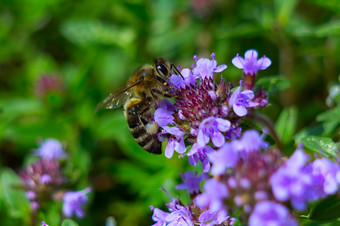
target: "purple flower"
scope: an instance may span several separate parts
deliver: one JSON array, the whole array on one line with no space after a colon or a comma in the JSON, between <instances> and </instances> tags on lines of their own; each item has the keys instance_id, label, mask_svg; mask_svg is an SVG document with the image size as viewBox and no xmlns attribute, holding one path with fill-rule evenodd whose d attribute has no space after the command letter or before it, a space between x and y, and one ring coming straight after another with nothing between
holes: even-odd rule
<instances>
[{"instance_id":1,"label":"purple flower","mask_svg":"<svg viewBox=\"0 0 340 226\"><path fill-rule=\"evenodd\" d=\"M197 139L197 143L201 146L203 146L209 143L210 137L212 141L212 142L216 147L220 147L224 144L225 140L224 135L220 132L225 132L229 129L231 124L228 120L215 117L211 116L211 117L205 119L200 123Z\"/></svg>"},{"instance_id":2,"label":"purple flower","mask_svg":"<svg viewBox=\"0 0 340 226\"><path fill-rule=\"evenodd\" d=\"M338 191L339 185L337 180L336 179L336 175L340 172L339 165L333 162L326 158L321 158L323 159L317 159L312 163L313 167L313 175L321 175L322 177L323 184L322 185L322 189L325 194L325 195L329 195L334 194Z\"/></svg>"},{"instance_id":3,"label":"purple flower","mask_svg":"<svg viewBox=\"0 0 340 226\"><path fill-rule=\"evenodd\" d=\"M264 56L258 60L257 61L258 55L258 54L256 50L252 50L245 51L245 58L240 57L238 53L232 60L233 65L240 69L243 69L244 73L245 74L249 74L253 76L256 74L258 70L263 70L267 68L271 65L271 60L268 58Z\"/></svg>"},{"instance_id":4,"label":"purple flower","mask_svg":"<svg viewBox=\"0 0 340 226\"><path fill-rule=\"evenodd\" d=\"M315 194L315 189L314 185L318 183L318 180L312 179L314 178L311 171L311 167L306 164L309 159L309 156L305 154L302 150L298 149L294 153L270 178L270 183L272 186L272 190L274 195L277 200L282 202L290 200L293 207L298 210L304 210L306 206L309 201L313 201L317 198L318 194Z\"/></svg>"},{"instance_id":5,"label":"purple flower","mask_svg":"<svg viewBox=\"0 0 340 226\"><path fill-rule=\"evenodd\" d=\"M30 190L26 192L26 197L30 200L34 200L36 197L36 193L33 191Z\"/></svg>"},{"instance_id":6,"label":"purple flower","mask_svg":"<svg viewBox=\"0 0 340 226\"><path fill-rule=\"evenodd\" d=\"M157 124L162 127L167 126L170 124L174 123L173 122L174 117L172 115L174 111L174 107L170 101L163 99L165 100L161 100L154 114L154 119Z\"/></svg>"},{"instance_id":7,"label":"purple flower","mask_svg":"<svg viewBox=\"0 0 340 226\"><path fill-rule=\"evenodd\" d=\"M168 133L172 135L172 136L168 141L167 146L165 150L165 155L167 158L171 158L173 155L174 151L179 152L177 153L183 154L186 150L183 137L185 133L178 128L176 127L170 127L166 126L162 129Z\"/></svg>"},{"instance_id":8,"label":"purple flower","mask_svg":"<svg viewBox=\"0 0 340 226\"><path fill-rule=\"evenodd\" d=\"M281 204L277 203L273 201L264 201L257 203L252 213L249 218L249 226L259 226L257 225L266 226L297 226L298 224L296 220L292 216L287 208Z\"/></svg>"},{"instance_id":9,"label":"purple flower","mask_svg":"<svg viewBox=\"0 0 340 226\"><path fill-rule=\"evenodd\" d=\"M48 184L51 183L52 179L50 175L48 174L43 174L42 176L41 174L40 181L40 182L44 184Z\"/></svg>"},{"instance_id":10,"label":"purple flower","mask_svg":"<svg viewBox=\"0 0 340 226\"><path fill-rule=\"evenodd\" d=\"M223 209L224 208L223 201L229 194L226 185L221 183L214 179L208 179L204 185L204 190L205 192L197 196L195 200L198 207L203 208L205 208L209 206L209 210L213 212L217 212Z\"/></svg>"},{"instance_id":11,"label":"purple flower","mask_svg":"<svg viewBox=\"0 0 340 226\"><path fill-rule=\"evenodd\" d=\"M214 148L213 150L210 146L204 145L206 146L201 146L197 143L195 143L187 154L188 158L190 164L194 166L197 165L198 160L200 160L202 163L203 172L208 172L210 169L210 163L209 163L207 155L210 153L214 152Z\"/></svg>"},{"instance_id":12,"label":"purple flower","mask_svg":"<svg viewBox=\"0 0 340 226\"><path fill-rule=\"evenodd\" d=\"M176 186L176 189L180 189L180 190L184 189L188 189L189 193L197 193L200 191L200 187L199 186L200 182L209 177L208 176L208 175L204 173L203 173L198 176L197 175L197 174L190 171L180 175L184 183Z\"/></svg>"},{"instance_id":13,"label":"purple flower","mask_svg":"<svg viewBox=\"0 0 340 226\"><path fill-rule=\"evenodd\" d=\"M181 76L175 75L171 75L169 79L168 80L168 81L172 87L178 89L185 88L186 83L185 82Z\"/></svg>"},{"instance_id":14,"label":"purple flower","mask_svg":"<svg viewBox=\"0 0 340 226\"><path fill-rule=\"evenodd\" d=\"M258 131L254 130L247 130L249 131L245 131L241 139L239 140L234 140L233 143L233 147L238 151L243 152L246 154L248 154L255 151L259 151L262 149L268 148L269 146L269 144L262 139Z\"/></svg>"},{"instance_id":15,"label":"purple flower","mask_svg":"<svg viewBox=\"0 0 340 226\"><path fill-rule=\"evenodd\" d=\"M41 226L48 226L43 220Z\"/></svg>"},{"instance_id":16,"label":"purple flower","mask_svg":"<svg viewBox=\"0 0 340 226\"><path fill-rule=\"evenodd\" d=\"M52 138L49 138L42 142L40 147L39 148L35 150L35 154L40 157L42 158L49 159L62 159L66 157L66 154L63 148L61 143L57 140Z\"/></svg>"},{"instance_id":17,"label":"purple flower","mask_svg":"<svg viewBox=\"0 0 340 226\"><path fill-rule=\"evenodd\" d=\"M79 218L84 218L85 214L83 210L83 205L87 204L88 203L88 199L87 194L93 190L89 187L83 190L77 191L66 192L63 197L63 212L65 216L70 217L74 214Z\"/></svg>"},{"instance_id":18,"label":"purple flower","mask_svg":"<svg viewBox=\"0 0 340 226\"><path fill-rule=\"evenodd\" d=\"M240 81L240 85L237 89L232 95L229 100L229 106L232 107L235 114L241 117L245 116L247 113L247 109L245 108L251 107L255 107L259 105L259 103L257 103L250 101L254 98L254 94L252 90L245 90L241 92L242 80Z\"/></svg>"},{"instance_id":19,"label":"purple flower","mask_svg":"<svg viewBox=\"0 0 340 226\"><path fill-rule=\"evenodd\" d=\"M198 220L199 220L201 226L208 226L221 225L221 224L231 218L228 215L227 217L227 212L223 209L217 212L213 212L209 210L207 210L201 213ZM229 224L227 225L231 225L233 224Z\"/></svg>"},{"instance_id":20,"label":"purple flower","mask_svg":"<svg viewBox=\"0 0 340 226\"><path fill-rule=\"evenodd\" d=\"M239 158L239 154L235 151L232 144L230 143L226 143L216 152L212 152L212 153L208 155L209 159L212 164L211 174L216 175L220 175L224 173L225 173L226 169L229 168L233 168L236 164Z\"/></svg>"},{"instance_id":21,"label":"purple flower","mask_svg":"<svg viewBox=\"0 0 340 226\"><path fill-rule=\"evenodd\" d=\"M171 213L165 212L157 208L155 208L152 206L150 206L150 209L154 212L152 216L152 220L156 222L156 223L151 226L163 226L163 225L165 226L167 222L166 221L166 217Z\"/></svg>"},{"instance_id":22,"label":"purple flower","mask_svg":"<svg viewBox=\"0 0 340 226\"><path fill-rule=\"evenodd\" d=\"M215 54L213 52L211 55L212 60L210 60L206 58L202 58L198 59L195 55L194 58L196 61L196 66L194 67L192 71L195 77L198 77L203 79L208 78L212 78L214 72L221 72L227 68L227 65L223 64L224 65L217 66L217 62L214 58Z\"/></svg>"}]
</instances>

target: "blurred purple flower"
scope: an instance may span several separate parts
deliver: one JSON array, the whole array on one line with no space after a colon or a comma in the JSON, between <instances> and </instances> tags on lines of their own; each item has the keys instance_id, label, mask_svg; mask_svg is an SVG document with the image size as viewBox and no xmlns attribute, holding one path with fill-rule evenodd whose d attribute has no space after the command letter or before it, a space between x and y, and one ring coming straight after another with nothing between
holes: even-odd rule
<instances>
[{"instance_id":1,"label":"blurred purple flower","mask_svg":"<svg viewBox=\"0 0 340 226\"><path fill-rule=\"evenodd\" d=\"M208 179L204 185L204 193L200 194L201 195L196 196L195 201L198 207L203 208L209 207L209 210L213 212L217 212L223 209L224 209L224 200L228 195L229 193L225 184L223 184L214 179Z\"/></svg>"},{"instance_id":2,"label":"blurred purple flower","mask_svg":"<svg viewBox=\"0 0 340 226\"><path fill-rule=\"evenodd\" d=\"M267 57L264 56L258 60L257 61L258 55L258 54L256 50L250 49L252 50L247 50L245 53L245 58L241 57L240 57L238 53L232 60L233 65L240 69L243 69L244 73L245 74L249 74L253 76L256 74L258 70L264 70L270 66L271 64L271 60Z\"/></svg>"},{"instance_id":3,"label":"blurred purple flower","mask_svg":"<svg viewBox=\"0 0 340 226\"><path fill-rule=\"evenodd\" d=\"M317 159L312 163L313 171L313 175L321 175L322 177L322 189L325 194L325 196L335 194L339 189L339 183L336 179L336 174L340 173L340 169L339 165L333 162L326 158L321 158L323 159Z\"/></svg>"},{"instance_id":4,"label":"blurred purple flower","mask_svg":"<svg viewBox=\"0 0 340 226\"><path fill-rule=\"evenodd\" d=\"M235 151L232 144L230 143L226 143L216 152L212 152L212 153L208 155L209 159L212 164L211 174L216 175L220 175L224 173L225 173L226 169L231 168L233 168L236 164L239 158L239 154Z\"/></svg>"},{"instance_id":5,"label":"blurred purple flower","mask_svg":"<svg viewBox=\"0 0 340 226\"><path fill-rule=\"evenodd\" d=\"M41 174L40 181L40 182L44 184L48 184L51 183L52 179L50 175L48 174L43 174L42 176Z\"/></svg>"},{"instance_id":6,"label":"blurred purple flower","mask_svg":"<svg viewBox=\"0 0 340 226\"><path fill-rule=\"evenodd\" d=\"M204 79L207 78L211 78L213 77L213 73L216 73L224 71L227 67L227 65L223 64L219 66L217 66L217 62L214 58L215 54L213 52L211 55L212 60L206 58L202 58L198 59L197 56L193 56L196 61L196 65L192 70L194 76L197 77Z\"/></svg>"},{"instance_id":7,"label":"blurred purple flower","mask_svg":"<svg viewBox=\"0 0 340 226\"><path fill-rule=\"evenodd\" d=\"M255 151L259 151L262 149L268 148L269 146L269 144L262 139L258 131L254 130L249 130L244 132L241 139L239 140L235 140L233 141L233 145L234 149L240 152L244 152L245 155Z\"/></svg>"},{"instance_id":8,"label":"blurred purple flower","mask_svg":"<svg viewBox=\"0 0 340 226\"><path fill-rule=\"evenodd\" d=\"M203 226L209 226L220 225L226 221L231 219L230 218L227 214L227 212L223 209L217 212L213 212L209 210L207 210L201 213L198 220L201 223L198 225ZM230 223L226 225L234 225L230 222L227 223Z\"/></svg>"},{"instance_id":9,"label":"blurred purple flower","mask_svg":"<svg viewBox=\"0 0 340 226\"><path fill-rule=\"evenodd\" d=\"M48 225L47 225L43 220L41 226L50 226Z\"/></svg>"},{"instance_id":10,"label":"blurred purple flower","mask_svg":"<svg viewBox=\"0 0 340 226\"><path fill-rule=\"evenodd\" d=\"M63 197L63 212L65 216L70 217L74 214L79 218L84 218L85 214L83 210L83 205L87 204L88 202L88 198L89 197L85 196L93 190L89 187L83 190L77 191L66 192Z\"/></svg>"},{"instance_id":11,"label":"blurred purple flower","mask_svg":"<svg viewBox=\"0 0 340 226\"><path fill-rule=\"evenodd\" d=\"M212 116L203 120L200 125L199 128L197 139L197 143L201 146L203 146L209 143L210 137L212 142L216 147L220 147L224 144L225 140L224 135L220 132L225 132L229 129L231 124L228 120L215 117Z\"/></svg>"},{"instance_id":12,"label":"blurred purple flower","mask_svg":"<svg viewBox=\"0 0 340 226\"><path fill-rule=\"evenodd\" d=\"M194 166L197 165L198 160L200 160L202 164L203 172L208 172L210 169L210 163L209 163L207 155L210 153L214 152L214 148L213 150L210 146L204 145L206 146L201 146L197 143L194 143L194 144L191 149L187 154L188 158L190 164Z\"/></svg>"},{"instance_id":13,"label":"blurred purple flower","mask_svg":"<svg viewBox=\"0 0 340 226\"><path fill-rule=\"evenodd\" d=\"M297 210L301 211L305 209L308 202L313 201L318 197L315 197L313 185L317 184L319 182L317 180L313 180L313 176L309 166L307 166L307 161L309 160L309 156L304 153L303 150L297 149L291 157L271 176L270 181L274 195L277 200L282 202L290 200L293 207ZM313 194L310 193L313 192Z\"/></svg>"},{"instance_id":14,"label":"blurred purple flower","mask_svg":"<svg viewBox=\"0 0 340 226\"><path fill-rule=\"evenodd\" d=\"M245 90L241 92L242 80L240 81L240 85L237 89L231 96L229 100L229 106L232 107L235 114L241 117L245 116L247 113L247 109L245 108L254 107L255 107L259 105L259 103L257 103L250 101L254 98L254 94L252 90Z\"/></svg>"},{"instance_id":15,"label":"blurred purple flower","mask_svg":"<svg viewBox=\"0 0 340 226\"><path fill-rule=\"evenodd\" d=\"M200 185L199 187L200 182L209 177L208 176L208 175L204 173L201 173L198 177L197 174L190 171L180 175L184 183L182 184L177 185L176 188L177 189L183 190L184 189L188 189L188 190L190 194L194 193L198 193L200 190Z\"/></svg>"},{"instance_id":16,"label":"blurred purple flower","mask_svg":"<svg viewBox=\"0 0 340 226\"><path fill-rule=\"evenodd\" d=\"M52 138L49 138L42 142L40 147L39 148L35 150L35 155L45 159L62 159L66 157L66 154L61 143L57 140Z\"/></svg>"},{"instance_id":17,"label":"blurred purple flower","mask_svg":"<svg viewBox=\"0 0 340 226\"><path fill-rule=\"evenodd\" d=\"M290 213L288 209L283 205L275 202L273 201L264 201L257 203L254 209L249 218L249 226L271 226L275 225L276 226L297 226L298 224L297 222Z\"/></svg>"}]
</instances>

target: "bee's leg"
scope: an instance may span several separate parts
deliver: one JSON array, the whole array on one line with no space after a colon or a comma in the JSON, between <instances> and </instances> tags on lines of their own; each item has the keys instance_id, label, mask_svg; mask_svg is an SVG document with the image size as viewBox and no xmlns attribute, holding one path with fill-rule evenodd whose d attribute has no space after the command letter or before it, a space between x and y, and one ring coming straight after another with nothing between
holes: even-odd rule
<instances>
[{"instance_id":1,"label":"bee's leg","mask_svg":"<svg viewBox=\"0 0 340 226\"><path fill-rule=\"evenodd\" d=\"M157 89L153 88L152 87L151 92L152 96L156 99L158 99L159 96L167 97L170 98L175 96L165 92L163 92Z\"/></svg>"}]
</instances>

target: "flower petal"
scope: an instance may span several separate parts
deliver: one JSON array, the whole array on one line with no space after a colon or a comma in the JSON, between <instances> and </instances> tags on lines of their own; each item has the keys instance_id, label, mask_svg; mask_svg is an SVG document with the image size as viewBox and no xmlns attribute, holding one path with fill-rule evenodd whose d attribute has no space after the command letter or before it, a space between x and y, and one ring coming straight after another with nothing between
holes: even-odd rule
<instances>
[{"instance_id":1,"label":"flower petal","mask_svg":"<svg viewBox=\"0 0 340 226\"><path fill-rule=\"evenodd\" d=\"M247 113L247 109L245 107L236 105L236 104L233 105L233 109L235 113L235 114L241 117L245 116Z\"/></svg>"},{"instance_id":2,"label":"flower petal","mask_svg":"<svg viewBox=\"0 0 340 226\"><path fill-rule=\"evenodd\" d=\"M257 62L258 70L263 70L267 68L271 65L271 60L268 58L264 56L265 57L260 58Z\"/></svg>"},{"instance_id":3,"label":"flower petal","mask_svg":"<svg viewBox=\"0 0 340 226\"><path fill-rule=\"evenodd\" d=\"M256 59L258 58L258 54L256 50L252 49L248 50L245 52L245 59L247 60L252 59Z\"/></svg>"},{"instance_id":4,"label":"flower petal","mask_svg":"<svg viewBox=\"0 0 340 226\"><path fill-rule=\"evenodd\" d=\"M240 69L243 69L245 62L244 58L240 57L238 53L237 56L232 59L232 64L236 67Z\"/></svg>"}]
</instances>

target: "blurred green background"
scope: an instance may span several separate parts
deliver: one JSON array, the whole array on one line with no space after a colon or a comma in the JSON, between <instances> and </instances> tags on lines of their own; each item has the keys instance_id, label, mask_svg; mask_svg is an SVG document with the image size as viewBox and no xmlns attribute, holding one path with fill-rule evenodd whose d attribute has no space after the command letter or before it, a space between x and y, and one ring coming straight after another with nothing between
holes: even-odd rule
<instances>
[{"instance_id":1,"label":"blurred green background","mask_svg":"<svg viewBox=\"0 0 340 226\"><path fill-rule=\"evenodd\" d=\"M74 189L81 189L88 185L94 188L85 220L75 220L82 225L103 225L107 217L114 216L119 225L148 225L152 224L150 206L162 207L169 199L166 194L158 189L163 185L174 198L180 196L185 202L189 199L185 191L175 191L174 186L181 182L178 174L194 167L189 166L186 159L166 159L164 155L154 156L144 151L135 143L124 119L122 109L94 112L96 105L110 93L124 86L135 69L146 63L151 63L153 58L161 56L182 67L191 67L195 53L200 57L209 57L213 51L219 64L228 64L228 69L222 73L226 79L237 84L242 72L231 65L231 60L238 52L242 56L246 50L252 48L258 50L260 56L264 54L272 59L272 65L268 70L259 73L259 79L272 78L281 85L269 92L270 105L262 111L275 121L283 109L292 109L297 118L296 132L307 125L314 125L316 115L328 108L325 102L330 86L336 83L340 67L340 0L304 0L257 0L251 1L229 0L172 0L127 0L76 1L56 0L1 0L0 5L0 157L1 183L5 183L6 175L12 175L26 165L33 149L38 147L38 141L45 138L54 137L66 144L70 159L65 164L65 170ZM27 208L18 208L16 201L10 200L7 193L0 189L0 216L4 225L26 225L30 216ZM41 216L51 225L58 225L61 219L53 208ZM199 171L199 166L193 169Z\"/></svg>"}]
</instances>

